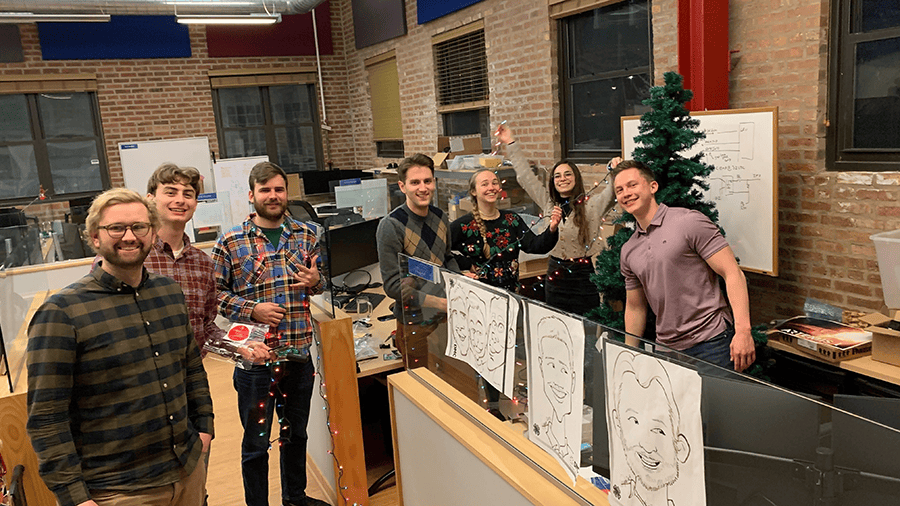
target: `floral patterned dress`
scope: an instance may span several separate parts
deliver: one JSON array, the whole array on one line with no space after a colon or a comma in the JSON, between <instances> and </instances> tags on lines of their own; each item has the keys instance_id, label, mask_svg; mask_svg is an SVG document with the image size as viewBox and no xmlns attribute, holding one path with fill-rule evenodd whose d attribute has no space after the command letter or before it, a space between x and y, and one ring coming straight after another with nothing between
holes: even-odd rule
<instances>
[{"instance_id":1,"label":"floral patterned dress","mask_svg":"<svg viewBox=\"0 0 900 506\"><path fill-rule=\"evenodd\" d=\"M472 214L467 214L451 223L451 233L452 249L461 269L465 271L476 270L479 279L493 286L516 292L519 286L518 271L519 250L534 254L546 254L555 246L558 239L558 232L551 232L546 226L544 232L536 235L531 229L531 224L526 222L516 213L509 211L501 211L500 216L492 220L483 220L490 249L490 258L486 258L483 252L484 244L478 225Z\"/></svg>"}]
</instances>

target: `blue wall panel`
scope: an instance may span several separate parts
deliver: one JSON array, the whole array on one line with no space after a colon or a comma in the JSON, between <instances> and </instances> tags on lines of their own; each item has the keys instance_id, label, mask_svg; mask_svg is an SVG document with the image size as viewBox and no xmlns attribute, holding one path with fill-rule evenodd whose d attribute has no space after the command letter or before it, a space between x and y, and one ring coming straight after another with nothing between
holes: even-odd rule
<instances>
[{"instance_id":1,"label":"blue wall panel","mask_svg":"<svg viewBox=\"0 0 900 506\"><path fill-rule=\"evenodd\" d=\"M417 0L417 18L420 25L439 18L450 13L455 12L469 6L473 5L483 0Z\"/></svg>"},{"instance_id":2,"label":"blue wall panel","mask_svg":"<svg viewBox=\"0 0 900 506\"><path fill-rule=\"evenodd\" d=\"M174 16L112 16L109 23L38 23L38 30L43 60L126 59L153 58L168 58L191 57L191 51L188 27L177 23Z\"/></svg>"}]
</instances>

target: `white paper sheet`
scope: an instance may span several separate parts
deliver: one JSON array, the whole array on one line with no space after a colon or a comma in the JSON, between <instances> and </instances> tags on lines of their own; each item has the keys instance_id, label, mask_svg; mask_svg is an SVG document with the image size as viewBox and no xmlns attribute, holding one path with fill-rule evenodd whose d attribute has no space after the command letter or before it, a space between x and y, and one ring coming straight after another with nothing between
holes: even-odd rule
<instances>
[{"instance_id":1,"label":"white paper sheet","mask_svg":"<svg viewBox=\"0 0 900 506\"><path fill-rule=\"evenodd\" d=\"M605 341L607 400L607 415L609 434L611 489L609 497L611 504L651 506L682 506L706 504L701 415L700 411L701 391L701 378L695 370L668 362L610 341Z\"/></svg>"},{"instance_id":2,"label":"white paper sheet","mask_svg":"<svg viewBox=\"0 0 900 506\"><path fill-rule=\"evenodd\" d=\"M499 391L511 399L513 391L514 358L516 325L519 309L517 299L499 290L492 289L481 283L461 275L444 272L448 297L448 318L449 332L445 355L466 362Z\"/></svg>"},{"instance_id":3,"label":"white paper sheet","mask_svg":"<svg viewBox=\"0 0 900 506\"><path fill-rule=\"evenodd\" d=\"M529 390L528 404L529 438L559 461L574 484L579 467L582 427L584 342L585 338L583 324L580 320L550 309L525 301L528 361L527 365Z\"/></svg>"}]
</instances>

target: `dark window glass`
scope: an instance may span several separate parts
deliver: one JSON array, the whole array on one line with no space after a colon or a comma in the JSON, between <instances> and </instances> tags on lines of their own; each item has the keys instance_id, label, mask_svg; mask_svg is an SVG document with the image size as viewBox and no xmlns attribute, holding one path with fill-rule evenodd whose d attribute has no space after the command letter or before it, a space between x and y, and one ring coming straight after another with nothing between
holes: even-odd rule
<instances>
[{"instance_id":1,"label":"dark window glass","mask_svg":"<svg viewBox=\"0 0 900 506\"><path fill-rule=\"evenodd\" d=\"M222 127L240 127L261 126L265 124L262 101L259 88L253 87L251 88L226 88L218 90L219 95Z\"/></svg>"},{"instance_id":2,"label":"dark window glass","mask_svg":"<svg viewBox=\"0 0 900 506\"><path fill-rule=\"evenodd\" d=\"M13 205L31 202L39 196L42 188L45 196L53 200L57 197L74 198L88 197L110 186L99 121L99 113L95 94L86 92L26 94L0 96L0 199L6 204Z\"/></svg>"},{"instance_id":3,"label":"dark window glass","mask_svg":"<svg viewBox=\"0 0 900 506\"><path fill-rule=\"evenodd\" d=\"M580 77L617 71L634 67L636 62L639 66L645 66L650 59L648 2L644 1L632 1L596 9L584 15L574 16L569 22L572 35L572 46L570 56L571 77Z\"/></svg>"},{"instance_id":4,"label":"dark window glass","mask_svg":"<svg viewBox=\"0 0 900 506\"><path fill-rule=\"evenodd\" d=\"M444 135L449 136L463 136L480 135L482 138L482 146L484 150L490 150L491 144L491 134L489 122L489 113L488 109L478 109L474 110L462 111L442 114L444 131Z\"/></svg>"},{"instance_id":5,"label":"dark window glass","mask_svg":"<svg viewBox=\"0 0 900 506\"><path fill-rule=\"evenodd\" d=\"M27 101L25 95L0 95L0 142L17 141L30 141L32 138Z\"/></svg>"},{"instance_id":6,"label":"dark window glass","mask_svg":"<svg viewBox=\"0 0 900 506\"><path fill-rule=\"evenodd\" d=\"M857 48L854 124L853 146L857 148L900 148L900 121L883 121L884 118L900 119L900 38L893 38L859 44Z\"/></svg>"},{"instance_id":7,"label":"dark window glass","mask_svg":"<svg viewBox=\"0 0 900 506\"><path fill-rule=\"evenodd\" d=\"M826 166L829 170L850 171L900 171L900 3L893 1L865 0L835 0L832 5L830 37L830 67L828 88L829 96L826 129Z\"/></svg>"},{"instance_id":8,"label":"dark window glass","mask_svg":"<svg viewBox=\"0 0 900 506\"><path fill-rule=\"evenodd\" d=\"M619 155L621 147L621 116L641 115L647 108L640 103L648 97L652 72L651 65L652 55L649 0L628 0L565 18L561 22L561 101L563 105L563 133L562 138L564 156L578 162L600 162Z\"/></svg>"},{"instance_id":9,"label":"dark window glass","mask_svg":"<svg viewBox=\"0 0 900 506\"><path fill-rule=\"evenodd\" d=\"M860 0L860 14L859 18L860 26L859 31L867 32L877 30L889 28L900 27L900 3L896 0Z\"/></svg>"},{"instance_id":10,"label":"dark window glass","mask_svg":"<svg viewBox=\"0 0 900 506\"><path fill-rule=\"evenodd\" d=\"M96 141L71 141L69 142L47 142L47 149L49 157L50 167L56 193L61 194L100 191L104 188L100 175Z\"/></svg>"},{"instance_id":11,"label":"dark window glass","mask_svg":"<svg viewBox=\"0 0 900 506\"><path fill-rule=\"evenodd\" d=\"M650 109L640 103L649 95L650 76L645 73L631 76L578 83L572 86L573 101L587 106L574 109L573 121L574 127L572 146L574 150L578 150L621 149L621 135L620 131L621 117L639 115Z\"/></svg>"},{"instance_id":12,"label":"dark window glass","mask_svg":"<svg viewBox=\"0 0 900 506\"><path fill-rule=\"evenodd\" d=\"M32 144L13 146L0 146L0 199L9 199L38 194L39 186L38 170L33 146Z\"/></svg>"},{"instance_id":13,"label":"dark window glass","mask_svg":"<svg viewBox=\"0 0 900 506\"><path fill-rule=\"evenodd\" d=\"M266 155L288 173L315 170L323 168L320 136L314 90L313 85L284 85L280 86L259 86L240 88L222 88L215 90L217 105L217 126L223 158L229 158Z\"/></svg>"},{"instance_id":14,"label":"dark window glass","mask_svg":"<svg viewBox=\"0 0 900 506\"><path fill-rule=\"evenodd\" d=\"M376 141L377 156L384 158L404 158L404 145L402 140L397 140L395 141Z\"/></svg>"},{"instance_id":15,"label":"dark window glass","mask_svg":"<svg viewBox=\"0 0 900 506\"><path fill-rule=\"evenodd\" d=\"M72 94L39 94L39 104L42 126L47 138L63 138L90 137L94 135L90 97L85 93L76 93Z\"/></svg>"}]
</instances>

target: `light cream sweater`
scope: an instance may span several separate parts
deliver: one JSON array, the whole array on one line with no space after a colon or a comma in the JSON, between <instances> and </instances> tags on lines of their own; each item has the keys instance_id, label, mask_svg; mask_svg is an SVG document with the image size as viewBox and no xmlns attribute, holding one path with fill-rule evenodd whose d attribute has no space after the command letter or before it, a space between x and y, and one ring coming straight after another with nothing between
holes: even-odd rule
<instances>
[{"instance_id":1,"label":"light cream sweater","mask_svg":"<svg viewBox=\"0 0 900 506\"><path fill-rule=\"evenodd\" d=\"M604 224L603 218L615 204L614 194L611 185L607 185L602 191L591 193L586 202L586 215L589 232L589 237L594 238L587 244L581 244L578 238L578 230L571 216L559 224L559 240L549 255L564 259L593 256L606 248L606 243L600 236L601 228ZM541 207L545 216L549 216L553 206L548 189L532 171L518 142L506 146L506 153L513 165L519 185L525 190L536 204ZM589 192L591 188L584 188ZM613 226L609 222L606 226Z\"/></svg>"}]
</instances>

